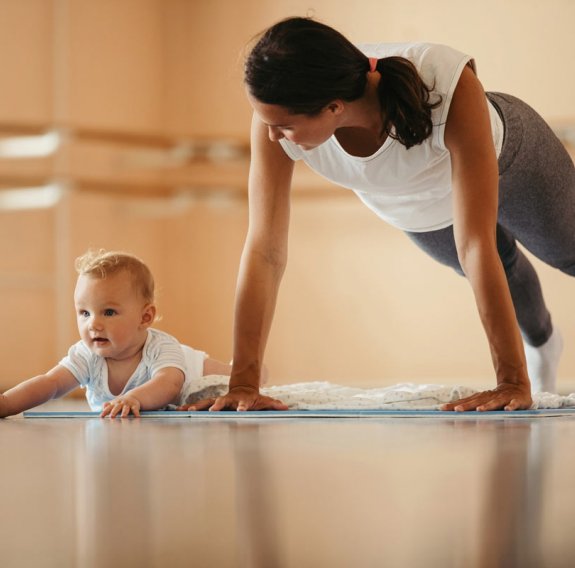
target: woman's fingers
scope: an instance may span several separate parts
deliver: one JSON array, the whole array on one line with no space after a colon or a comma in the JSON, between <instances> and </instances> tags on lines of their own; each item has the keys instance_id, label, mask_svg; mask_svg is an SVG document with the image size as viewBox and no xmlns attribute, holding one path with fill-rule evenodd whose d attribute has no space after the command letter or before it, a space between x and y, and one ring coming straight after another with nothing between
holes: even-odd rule
<instances>
[{"instance_id":1,"label":"woman's fingers","mask_svg":"<svg viewBox=\"0 0 575 568\"><path fill-rule=\"evenodd\" d=\"M501 410L511 411L515 410L528 409L532 406L532 401L528 386L502 383L495 389L477 393L469 397L445 404L440 408L443 410L460 412L474 410L482 412L486 411Z\"/></svg>"},{"instance_id":2,"label":"woman's fingers","mask_svg":"<svg viewBox=\"0 0 575 568\"><path fill-rule=\"evenodd\" d=\"M255 391L251 393L243 393L239 394L233 391L224 397L218 397L210 409L210 411L217 411L227 409L236 410L240 412L259 410L287 410L288 406L276 399L261 395Z\"/></svg>"},{"instance_id":3,"label":"woman's fingers","mask_svg":"<svg viewBox=\"0 0 575 568\"><path fill-rule=\"evenodd\" d=\"M287 410L288 406L276 399L269 397L260 395L257 390L250 388L236 388L225 395L215 398L206 399L189 404L179 406L176 410L185 411L196 411L209 410L213 412L224 410L236 410L241 412L257 410Z\"/></svg>"}]
</instances>

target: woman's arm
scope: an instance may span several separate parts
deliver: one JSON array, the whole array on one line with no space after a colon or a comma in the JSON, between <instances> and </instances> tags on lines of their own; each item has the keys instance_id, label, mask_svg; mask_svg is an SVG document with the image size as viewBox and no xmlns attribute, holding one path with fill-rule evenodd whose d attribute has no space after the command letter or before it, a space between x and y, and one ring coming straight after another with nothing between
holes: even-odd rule
<instances>
[{"instance_id":1,"label":"woman's arm","mask_svg":"<svg viewBox=\"0 0 575 568\"><path fill-rule=\"evenodd\" d=\"M274 313L279 286L287 261L287 255L290 203L290 193L294 162L285 154L279 142L270 140L267 126L254 114L251 132L251 161L249 177L249 228L241 260L236 292L234 328L234 355L228 395L218 398L210 410L229 408L244 410L269 408L286 409L285 405L273 399L259 395L259 389L264 352Z\"/></svg>"},{"instance_id":2,"label":"woman's arm","mask_svg":"<svg viewBox=\"0 0 575 568\"><path fill-rule=\"evenodd\" d=\"M445 406L446 410L492 410L504 408L510 410L529 408L532 402L523 346L505 273L497 251L496 232L498 201L498 166L492 138L486 97L480 82L470 68L465 68L455 91L448 116L445 135L445 141L451 155L454 202L454 233L460 264L473 290L479 314L488 339L497 381L497 388Z\"/></svg>"},{"instance_id":3,"label":"woman's arm","mask_svg":"<svg viewBox=\"0 0 575 568\"><path fill-rule=\"evenodd\" d=\"M72 373L65 367L58 365L46 373L29 379L10 389L3 394L0 394L0 418L18 414L24 411L37 406L55 398L59 398L80 385Z\"/></svg>"},{"instance_id":4,"label":"woman's arm","mask_svg":"<svg viewBox=\"0 0 575 568\"><path fill-rule=\"evenodd\" d=\"M208 358L204 361L203 376L216 375L225 375L230 376L232 371L232 365L212 358ZM267 367L263 365L260 372L260 386L266 384L268 380L268 372Z\"/></svg>"}]
</instances>

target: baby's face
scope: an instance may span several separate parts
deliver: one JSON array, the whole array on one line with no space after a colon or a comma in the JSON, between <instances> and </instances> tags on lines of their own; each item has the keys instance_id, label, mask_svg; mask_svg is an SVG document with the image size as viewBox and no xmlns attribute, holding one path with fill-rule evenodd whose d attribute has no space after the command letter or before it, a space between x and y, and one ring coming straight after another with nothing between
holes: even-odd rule
<instances>
[{"instance_id":1,"label":"baby's face","mask_svg":"<svg viewBox=\"0 0 575 568\"><path fill-rule=\"evenodd\" d=\"M153 321L152 307L143 298L133 285L131 274L125 270L105 278L82 275L78 276L74 297L78 327L81 338L91 351L104 357L120 360L131 357L141 349L146 336L146 330Z\"/></svg>"}]
</instances>

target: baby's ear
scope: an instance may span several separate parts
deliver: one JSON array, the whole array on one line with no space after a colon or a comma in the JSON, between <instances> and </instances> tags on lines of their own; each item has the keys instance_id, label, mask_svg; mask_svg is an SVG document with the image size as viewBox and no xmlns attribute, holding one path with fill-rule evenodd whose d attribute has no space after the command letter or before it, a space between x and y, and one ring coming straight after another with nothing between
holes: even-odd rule
<instances>
[{"instance_id":1,"label":"baby's ear","mask_svg":"<svg viewBox=\"0 0 575 568\"><path fill-rule=\"evenodd\" d=\"M153 304L147 304L144 308L142 315L142 319L141 324L146 327L148 327L153 324L156 318L156 306Z\"/></svg>"}]
</instances>

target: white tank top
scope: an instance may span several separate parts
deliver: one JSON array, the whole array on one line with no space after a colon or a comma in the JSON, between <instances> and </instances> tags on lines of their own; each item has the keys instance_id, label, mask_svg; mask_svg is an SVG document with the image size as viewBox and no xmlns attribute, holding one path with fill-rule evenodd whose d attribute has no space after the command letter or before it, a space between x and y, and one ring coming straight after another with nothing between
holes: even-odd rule
<instances>
[{"instance_id":1,"label":"white tank top","mask_svg":"<svg viewBox=\"0 0 575 568\"><path fill-rule=\"evenodd\" d=\"M373 155L366 157L352 156L345 151L334 136L319 146L308 151L285 139L280 140L283 150L294 160L302 159L314 170L334 183L354 191L362 202L388 223L404 231L423 232L445 228L453 223L450 154L444 143L445 125L454 90L466 64L475 65L471 57L446 46L426 43L412 44L389 44L359 45L360 49L369 57L400 56L412 61L426 84L433 88L430 101L438 100L436 95L442 96L441 104L432 111L433 130L430 136L422 143L408 149L390 136ZM488 104L496 154L500 153L503 137L503 124L494 107Z\"/></svg>"}]
</instances>

